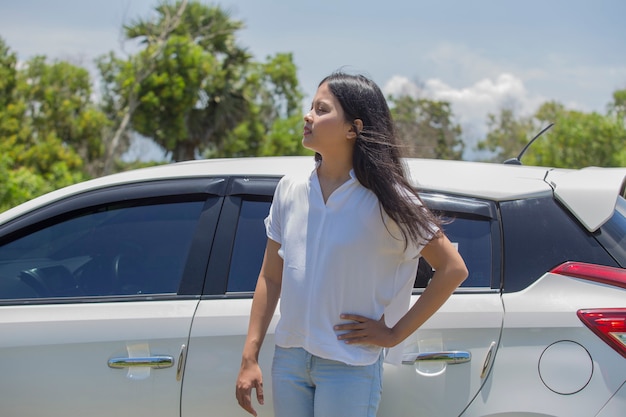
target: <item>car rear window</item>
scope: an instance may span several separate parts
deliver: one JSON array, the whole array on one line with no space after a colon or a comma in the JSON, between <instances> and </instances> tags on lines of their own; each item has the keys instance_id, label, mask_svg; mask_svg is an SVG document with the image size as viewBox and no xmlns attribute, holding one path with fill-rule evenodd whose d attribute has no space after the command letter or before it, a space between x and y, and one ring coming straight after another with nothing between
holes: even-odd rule
<instances>
[{"instance_id":1,"label":"car rear window","mask_svg":"<svg viewBox=\"0 0 626 417\"><path fill-rule=\"evenodd\" d=\"M598 240L616 260L622 268L626 268L626 199L620 196L617 200L616 209L613 215L601 228L597 236Z\"/></svg>"},{"instance_id":2,"label":"car rear window","mask_svg":"<svg viewBox=\"0 0 626 417\"><path fill-rule=\"evenodd\" d=\"M611 266L618 266L616 262L594 236L585 229L582 225L551 197L506 201L500 204L504 242L504 292L521 291L556 266L567 261L574 261Z\"/></svg>"}]
</instances>

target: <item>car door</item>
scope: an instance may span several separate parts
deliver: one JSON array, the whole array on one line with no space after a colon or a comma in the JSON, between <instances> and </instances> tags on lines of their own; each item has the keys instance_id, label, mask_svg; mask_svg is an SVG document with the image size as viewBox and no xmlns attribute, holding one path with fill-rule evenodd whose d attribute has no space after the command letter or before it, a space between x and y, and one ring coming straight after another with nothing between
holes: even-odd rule
<instances>
[{"instance_id":1,"label":"car door","mask_svg":"<svg viewBox=\"0 0 626 417\"><path fill-rule=\"evenodd\" d=\"M1 414L9 416L128 415L179 416L182 368L192 318L200 295L209 252L222 200L219 196L222 179L156 181L147 185L129 185L91 192L62 201L23 217L0 229L0 402Z\"/></svg>"},{"instance_id":2,"label":"car door","mask_svg":"<svg viewBox=\"0 0 626 417\"><path fill-rule=\"evenodd\" d=\"M471 274L463 286L424 326L408 339L403 353L407 363L400 365L385 364L383 398L379 416L459 415L478 393L488 374L500 335L503 313L500 297L499 226L494 205L489 202L438 195L423 195L426 203L446 216L445 230L467 262ZM247 330L251 301L266 241L263 219L267 216L276 179L237 179L232 185L231 194L225 201L213 253L209 264L205 294L198 307L191 331L182 401L182 416L189 417L212 415L237 415L241 413L234 396L234 386L239 368L241 353ZM260 416L272 416L270 372L273 349L273 330L279 315L275 315L267 335L259 359L264 375L265 405L256 407ZM432 273L432 268L422 262L416 282L414 300L419 296Z\"/></svg>"},{"instance_id":3,"label":"car door","mask_svg":"<svg viewBox=\"0 0 626 417\"><path fill-rule=\"evenodd\" d=\"M223 206L207 271L204 293L195 315L190 335L183 385L181 415L186 417L225 416L245 415L235 400L234 387L241 360L241 353L247 330L253 292L255 287L267 239L263 221L268 214L274 190L280 178L250 178L232 178ZM273 348L273 333L274 321L268 333L260 358L265 377L269 379ZM271 401L271 385L266 378L266 406L256 408L260 416L273 416Z\"/></svg>"},{"instance_id":4,"label":"car door","mask_svg":"<svg viewBox=\"0 0 626 417\"><path fill-rule=\"evenodd\" d=\"M500 228L494 203L486 201L435 194L422 194L425 203L444 218L443 227L448 237L464 258L469 271L469 277L434 316L404 342L402 365L386 364L384 370L383 394L378 416L458 416L479 392L487 378L497 349L502 327L503 307L500 298ZM412 301L417 300L433 274L433 270L422 257L418 270Z\"/></svg>"}]
</instances>

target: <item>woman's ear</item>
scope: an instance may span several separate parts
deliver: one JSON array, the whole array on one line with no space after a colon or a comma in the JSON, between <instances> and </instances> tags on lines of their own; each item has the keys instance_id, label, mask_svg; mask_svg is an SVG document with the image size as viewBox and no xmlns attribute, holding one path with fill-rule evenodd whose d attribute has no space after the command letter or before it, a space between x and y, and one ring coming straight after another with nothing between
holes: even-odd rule
<instances>
[{"instance_id":1,"label":"woman's ear","mask_svg":"<svg viewBox=\"0 0 626 417\"><path fill-rule=\"evenodd\" d=\"M363 129L363 123L361 119L355 119L352 123L352 125L348 133L348 138L351 139L356 139L356 138Z\"/></svg>"}]
</instances>

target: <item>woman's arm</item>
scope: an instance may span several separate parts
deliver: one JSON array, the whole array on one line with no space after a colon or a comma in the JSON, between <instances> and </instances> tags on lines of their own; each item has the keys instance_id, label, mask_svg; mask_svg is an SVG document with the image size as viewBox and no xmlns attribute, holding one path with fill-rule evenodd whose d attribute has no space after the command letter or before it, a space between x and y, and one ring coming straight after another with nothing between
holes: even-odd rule
<instances>
[{"instance_id":1,"label":"woman's arm","mask_svg":"<svg viewBox=\"0 0 626 417\"><path fill-rule=\"evenodd\" d=\"M278 253L280 244L272 240L268 239L263 261L252 303L248 332L243 350L241 366L236 385L236 397L241 407L253 415L258 415L252 405L251 396L252 389L255 389L258 402L261 406L264 402L262 374L258 362L259 353L268 328L275 311L280 296L282 279L283 260Z\"/></svg>"},{"instance_id":2,"label":"woman's arm","mask_svg":"<svg viewBox=\"0 0 626 417\"><path fill-rule=\"evenodd\" d=\"M442 232L425 246L421 253L427 262L432 266L435 271L431 281L415 303L403 318L391 329L393 334L391 347L400 343L415 331L439 309L456 289L466 278L468 273L465 263L457 250Z\"/></svg>"},{"instance_id":3,"label":"woman's arm","mask_svg":"<svg viewBox=\"0 0 626 417\"><path fill-rule=\"evenodd\" d=\"M389 328L385 325L384 320L375 320L357 315L342 315L340 319L354 321L351 323L338 325L334 328L339 331L349 331L337 337L349 344L372 344L384 347L391 347L400 343L416 330L438 310L468 275L466 265L457 250L443 233L440 233L423 248L421 254L435 270L434 274L429 284L413 306L396 324L393 328Z\"/></svg>"}]
</instances>

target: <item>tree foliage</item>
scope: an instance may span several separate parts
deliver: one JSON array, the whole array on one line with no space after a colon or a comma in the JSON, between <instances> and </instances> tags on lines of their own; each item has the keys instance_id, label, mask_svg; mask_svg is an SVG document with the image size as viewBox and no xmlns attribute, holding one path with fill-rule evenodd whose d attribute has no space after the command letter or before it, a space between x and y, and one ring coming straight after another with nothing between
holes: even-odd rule
<instances>
[{"instance_id":1,"label":"tree foliage","mask_svg":"<svg viewBox=\"0 0 626 417\"><path fill-rule=\"evenodd\" d=\"M312 154L301 146L303 120L301 103L303 96L298 86L297 71L291 54L279 54L268 57L266 62L250 64L245 84L245 95L250 99L248 113L245 119L232 130L225 132L224 138L221 143L211 144L205 153L207 157L292 155Z\"/></svg>"},{"instance_id":2,"label":"tree foliage","mask_svg":"<svg viewBox=\"0 0 626 417\"><path fill-rule=\"evenodd\" d=\"M485 140L479 142L477 145L478 150L488 150L493 154L492 161L497 162L501 162L510 158L516 157L528 142L535 127L532 118L521 117L517 116L513 107L501 107L499 115L489 114L487 117L487 124L488 132Z\"/></svg>"},{"instance_id":3,"label":"tree foliage","mask_svg":"<svg viewBox=\"0 0 626 417\"><path fill-rule=\"evenodd\" d=\"M616 90L613 94L613 100L608 106L609 110L609 114L613 115L619 119L621 118L626 123L626 89L622 90Z\"/></svg>"},{"instance_id":4,"label":"tree foliage","mask_svg":"<svg viewBox=\"0 0 626 417\"><path fill-rule=\"evenodd\" d=\"M46 141L41 139L46 136L56 138L68 151L76 153L80 158L70 165L76 167L85 166L87 172L92 171L92 167L98 163L103 151L101 136L101 130L106 123L105 115L91 102L91 79L87 70L63 61L48 63L44 57L36 57L28 61L21 74L20 83L18 88L20 96L27 104L25 115L33 128L30 145L37 147ZM42 163L41 158L37 156L37 151L33 151L33 163L37 162Z\"/></svg>"},{"instance_id":5,"label":"tree foliage","mask_svg":"<svg viewBox=\"0 0 626 417\"><path fill-rule=\"evenodd\" d=\"M574 168L589 166L626 166L626 127L623 114L620 109L619 94L615 93L616 100L611 107L616 110L605 115L595 112L587 113L569 109L557 102L546 102L530 117L517 117L510 108L501 108L499 115L490 114L488 118L489 131L485 140L479 143L479 149L487 149L495 153L493 161L500 161L517 156L527 143L540 129L550 123L554 123L553 127L541 137L531 144L521 160L526 165L535 165Z\"/></svg>"},{"instance_id":6,"label":"tree foliage","mask_svg":"<svg viewBox=\"0 0 626 417\"><path fill-rule=\"evenodd\" d=\"M573 110L568 110L558 103L550 102L542 104L534 117L540 122L546 123L550 120L556 124L546 139L529 148L527 160L524 162L535 165L578 168L588 166L620 166L626 147L626 127L621 119L608 115L602 115L596 112L586 113Z\"/></svg>"},{"instance_id":7,"label":"tree foliage","mask_svg":"<svg viewBox=\"0 0 626 417\"><path fill-rule=\"evenodd\" d=\"M101 141L101 131L107 119L91 102L91 80L87 70L62 61L49 63L43 56L34 57L17 68L17 55L0 39L0 155L0 209L4 209L51 190L74 183L88 177L91 169L97 163L102 152Z\"/></svg>"},{"instance_id":8,"label":"tree foliage","mask_svg":"<svg viewBox=\"0 0 626 417\"><path fill-rule=\"evenodd\" d=\"M141 85L155 72L157 59L164 53L169 39L173 32L178 29L188 4L186 0L182 0L171 13L167 12L156 26L153 22L144 23L140 22L138 26L146 26L142 29L149 33L145 37L144 43L148 45L143 51L124 60L117 58L113 52L96 60L102 79L103 107L114 128L105 134L105 153L102 174L109 174L114 170L113 165L130 146L131 140L131 121L141 103L139 97Z\"/></svg>"},{"instance_id":9,"label":"tree foliage","mask_svg":"<svg viewBox=\"0 0 626 417\"><path fill-rule=\"evenodd\" d=\"M141 134L151 138L169 153L174 161L193 159L199 156L218 156L259 155L267 148L263 143L266 137L271 137L274 123L284 125L283 117L289 118L302 99L291 54L278 54L263 63L254 62L247 50L237 44L236 35L244 23L230 18L227 12L217 6L209 6L192 0L183 11L180 21L165 41L162 54L154 54L155 42L169 18L181 9L181 3L159 5L156 9L156 20L136 20L125 28L127 38L141 42L144 47L138 55L152 57L153 71L137 84L129 80L133 75L118 69L119 91L131 86L137 90L138 104L132 118L133 128Z\"/></svg>"},{"instance_id":10,"label":"tree foliage","mask_svg":"<svg viewBox=\"0 0 626 417\"><path fill-rule=\"evenodd\" d=\"M462 159L464 144L462 140L462 129L455 121L450 102L432 100L421 98L415 98L408 95L401 95L397 97L389 97L397 133L403 143L407 145L407 156L424 158L447 159Z\"/></svg>"}]
</instances>

